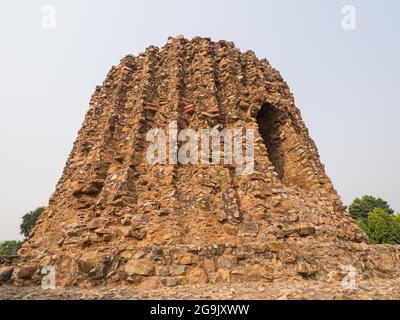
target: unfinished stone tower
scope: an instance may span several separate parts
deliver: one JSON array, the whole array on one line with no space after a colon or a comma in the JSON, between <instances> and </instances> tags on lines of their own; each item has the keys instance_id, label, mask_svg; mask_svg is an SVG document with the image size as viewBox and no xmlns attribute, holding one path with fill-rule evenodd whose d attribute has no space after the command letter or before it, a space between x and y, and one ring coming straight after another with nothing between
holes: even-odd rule
<instances>
[{"instance_id":1,"label":"unfinished stone tower","mask_svg":"<svg viewBox=\"0 0 400 320\"><path fill-rule=\"evenodd\" d=\"M339 271L343 265L352 265L363 273L388 272L399 264L399 253L394 249L388 249L383 253L368 245L366 237L348 214L321 163L317 149L309 134L287 85L276 70L265 59L259 60L252 51L243 53L228 41L213 42L207 38L195 38L189 41L182 37L170 38L163 48L151 47L137 56L128 55L109 72L103 84L97 88L90 102L90 107L59 182L46 210L19 254L24 264L14 271L13 280L17 282L26 279L39 279L41 266L55 266L59 286L77 285L124 284L142 286L172 286L189 283L207 283L298 278L326 278ZM236 175L234 165L215 164L211 165L151 164L146 161L146 133L153 128L167 128L172 121L177 121L178 129L227 128L255 129L255 164L253 174Z\"/></svg>"}]
</instances>

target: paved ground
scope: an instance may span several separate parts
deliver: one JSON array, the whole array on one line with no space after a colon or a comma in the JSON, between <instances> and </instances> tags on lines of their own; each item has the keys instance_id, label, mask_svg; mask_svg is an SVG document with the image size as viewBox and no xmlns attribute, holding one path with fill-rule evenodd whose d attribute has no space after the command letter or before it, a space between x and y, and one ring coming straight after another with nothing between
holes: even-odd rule
<instances>
[{"instance_id":1,"label":"paved ground","mask_svg":"<svg viewBox=\"0 0 400 320\"><path fill-rule=\"evenodd\" d=\"M400 279L377 279L359 282L357 290L347 290L342 288L340 282L332 283L313 281L306 281L286 283L241 283L231 284L209 285L201 287L197 286L185 286L170 288L162 288L154 290L144 291L140 291L134 288L127 287L119 288L106 288L84 289L73 288L69 289L42 290L41 288L35 287L18 288L7 286L0 286L0 299L22 299L35 300L52 299L56 300L67 299L94 299L98 300L123 299L146 299L150 300L154 299L169 300L192 299L233 299L237 300L246 299L356 299L400 299Z\"/></svg>"}]
</instances>

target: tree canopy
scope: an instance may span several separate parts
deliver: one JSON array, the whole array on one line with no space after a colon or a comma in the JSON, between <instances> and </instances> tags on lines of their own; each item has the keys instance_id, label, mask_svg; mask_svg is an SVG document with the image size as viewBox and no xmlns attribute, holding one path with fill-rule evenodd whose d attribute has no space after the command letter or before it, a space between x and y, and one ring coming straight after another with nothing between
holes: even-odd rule
<instances>
[{"instance_id":1,"label":"tree canopy","mask_svg":"<svg viewBox=\"0 0 400 320\"><path fill-rule=\"evenodd\" d=\"M45 209L45 207L41 207L29 212L22 217L22 222L20 226L20 233L26 237L27 238L29 238L29 234L32 229L36 224L37 221L42 213Z\"/></svg>"},{"instance_id":2,"label":"tree canopy","mask_svg":"<svg viewBox=\"0 0 400 320\"><path fill-rule=\"evenodd\" d=\"M366 223L368 218L368 214L374 210L375 208L379 208L384 210L390 215L394 214L394 210L389 206L388 202L380 198L378 198L368 195L366 195L361 198L356 198L349 207L349 211L354 219L363 219Z\"/></svg>"},{"instance_id":3,"label":"tree canopy","mask_svg":"<svg viewBox=\"0 0 400 320\"><path fill-rule=\"evenodd\" d=\"M380 244L400 244L400 215L393 215L389 214L386 210L380 208L376 208L372 211L368 215L367 223L364 219L360 218L357 221L360 228L364 230L368 236L371 243Z\"/></svg>"},{"instance_id":4,"label":"tree canopy","mask_svg":"<svg viewBox=\"0 0 400 320\"><path fill-rule=\"evenodd\" d=\"M0 242L0 256L9 256L16 255L22 244L22 241L10 240L12 241L6 241Z\"/></svg>"}]
</instances>

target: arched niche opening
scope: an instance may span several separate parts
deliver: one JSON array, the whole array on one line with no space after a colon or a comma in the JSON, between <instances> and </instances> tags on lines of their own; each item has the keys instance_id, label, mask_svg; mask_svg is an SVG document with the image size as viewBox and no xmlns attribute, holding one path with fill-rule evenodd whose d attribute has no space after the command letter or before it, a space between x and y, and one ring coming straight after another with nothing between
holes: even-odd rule
<instances>
[{"instance_id":1,"label":"arched niche opening","mask_svg":"<svg viewBox=\"0 0 400 320\"><path fill-rule=\"evenodd\" d=\"M282 112L276 107L268 103L264 103L259 111L257 115L257 120L260 134L266 147L268 155L269 160L274 166L276 172L281 180L284 181L285 175L285 155L284 151L282 147L281 127L282 117Z\"/></svg>"},{"instance_id":2,"label":"arched niche opening","mask_svg":"<svg viewBox=\"0 0 400 320\"><path fill-rule=\"evenodd\" d=\"M318 167L310 156L307 141L301 134L298 128L294 125L286 111L275 106L269 103L264 103L257 115L257 120L260 133L266 147L269 160L273 165L282 183L288 186L296 186L307 191L313 191L321 187L320 179L318 177Z\"/></svg>"},{"instance_id":3,"label":"arched niche opening","mask_svg":"<svg viewBox=\"0 0 400 320\"><path fill-rule=\"evenodd\" d=\"M275 168L275 170L283 184L290 186L296 186L304 190L311 191L320 187L320 183L315 170L316 167L308 155L308 149L306 146L306 141L302 136L298 128L294 125L286 111L279 108L269 103L264 103L259 111L257 115L257 120L260 134L262 138L267 151L268 158Z\"/></svg>"}]
</instances>

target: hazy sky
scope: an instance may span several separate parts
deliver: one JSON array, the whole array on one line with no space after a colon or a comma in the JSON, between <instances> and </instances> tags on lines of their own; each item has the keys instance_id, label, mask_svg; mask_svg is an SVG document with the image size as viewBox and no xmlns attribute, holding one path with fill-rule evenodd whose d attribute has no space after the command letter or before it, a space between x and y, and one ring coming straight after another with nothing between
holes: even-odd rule
<instances>
[{"instance_id":1,"label":"hazy sky","mask_svg":"<svg viewBox=\"0 0 400 320\"><path fill-rule=\"evenodd\" d=\"M222 39L233 41L242 51L252 49L259 58L267 58L289 84L312 136L316 143L327 172L347 205L356 196L371 194L385 198L395 210L400 211L399 183L400 179L400 128L399 124L400 56L400 1L300 0L192 1L133 1L67 0L63 1L1 0L0 10L0 241L17 238L20 219L24 213L41 205L45 205L54 189L87 110L90 97L96 86L102 82L108 70L128 53L137 54L151 44L162 46L169 36L182 34L186 37L207 36L216 41ZM343 5L353 5L356 9L356 30L346 30L341 27ZM49 5L56 10L56 30L44 30L42 22Z\"/></svg>"}]
</instances>

